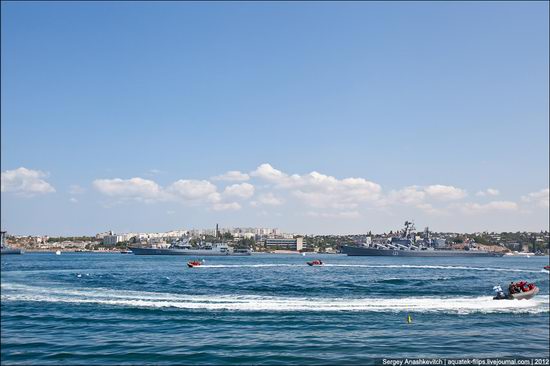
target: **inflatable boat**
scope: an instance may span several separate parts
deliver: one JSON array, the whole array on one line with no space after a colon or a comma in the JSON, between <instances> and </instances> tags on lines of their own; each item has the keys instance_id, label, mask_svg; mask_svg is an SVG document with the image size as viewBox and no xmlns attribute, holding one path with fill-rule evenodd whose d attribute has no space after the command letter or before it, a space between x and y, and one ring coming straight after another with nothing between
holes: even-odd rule
<instances>
[{"instance_id":1,"label":"inflatable boat","mask_svg":"<svg viewBox=\"0 0 550 366\"><path fill-rule=\"evenodd\" d=\"M495 286L494 289L497 293L493 300L528 300L534 297L539 292L539 288L533 283L528 284L527 282L519 282L517 283L512 283L509 288L509 293L505 294L502 290L500 286Z\"/></svg>"},{"instance_id":2,"label":"inflatable boat","mask_svg":"<svg viewBox=\"0 0 550 366\"><path fill-rule=\"evenodd\" d=\"M199 261L189 261L187 264L189 268L193 268L196 267L201 266L202 263Z\"/></svg>"},{"instance_id":3,"label":"inflatable boat","mask_svg":"<svg viewBox=\"0 0 550 366\"><path fill-rule=\"evenodd\" d=\"M319 266L323 265L323 262L320 260L316 260L312 261L306 263L310 266Z\"/></svg>"},{"instance_id":4,"label":"inflatable boat","mask_svg":"<svg viewBox=\"0 0 550 366\"><path fill-rule=\"evenodd\" d=\"M536 286L534 286L531 290L523 292L511 294L509 294L509 297L512 299L522 300L523 299L527 300L533 298L539 292L539 288Z\"/></svg>"}]
</instances>

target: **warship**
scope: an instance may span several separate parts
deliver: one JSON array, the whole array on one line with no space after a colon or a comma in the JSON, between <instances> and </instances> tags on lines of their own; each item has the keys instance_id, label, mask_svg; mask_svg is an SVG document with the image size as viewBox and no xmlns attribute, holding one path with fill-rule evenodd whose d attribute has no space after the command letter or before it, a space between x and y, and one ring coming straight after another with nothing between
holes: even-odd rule
<instances>
[{"instance_id":1,"label":"warship","mask_svg":"<svg viewBox=\"0 0 550 366\"><path fill-rule=\"evenodd\" d=\"M134 255L177 255L200 256L234 256L251 255L251 251L242 249L234 249L226 244L224 243L205 243L196 248L192 247L188 239L183 238L172 243L166 247L146 247L130 246L129 249Z\"/></svg>"},{"instance_id":2,"label":"warship","mask_svg":"<svg viewBox=\"0 0 550 366\"><path fill-rule=\"evenodd\" d=\"M7 254L22 254L22 253L21 249L9 247L5 242L5 236L6 232L1 230L0 235L0 254L4 255Z\"/></svg>"},{"instance_id":3,"label":"warship","mask_svg":"<svg viewBox=\"0 0 550 366\"><path fill-rule=\"evenodd\" d=\"M501 257L503 253L485 251L474 248L468 248L464 250L455 250L446 247L444 239L431 238L430 233L428 228L425 229L423 237L417 241L416 230L412 222L406 221L404 229L401 231L399 236L392 237L384 242L379 242L365 243L359 246L341 246L341 252L349 256L395 256L418 257Z\"/></svg>"}]
</instances>

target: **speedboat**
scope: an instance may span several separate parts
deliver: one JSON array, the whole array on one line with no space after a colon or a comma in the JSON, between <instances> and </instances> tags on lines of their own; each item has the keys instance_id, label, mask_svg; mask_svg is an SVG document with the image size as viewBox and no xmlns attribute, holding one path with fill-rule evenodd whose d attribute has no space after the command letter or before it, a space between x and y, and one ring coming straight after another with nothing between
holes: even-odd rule
<instances>
[{"instance_id":1,"label":"speedboat","mask_svg":"<svg viewBox=\"0 0 550 366\"><path fill-rule=\"evenodd\" d=\"M495 286L494 289L497 294L493 299L496 300L528 300L534 297L539 292L539 288L533 283L528 283L524 281L521 281L517 283L512 283L509 287L509 293L506 295L500 286Z\"/></svg>"},{"instance_id":2,"label":"speedboat","mask_svg":"<svg viewBox=\"0 0 550 366\"><path fill-rule=\"evenodd\" d=\"M189 261L187 264L189 268L192 268L197 267L202 265L203 264L199 261Z\"/></svg>"},{"instance_id":3,"label":"speedboat","mask_svg":"<svg viewBox=\"0 0 550 366\"><path fill-rule=\"evenodd\" d=\"M320 260L316 260L312 261L306 263L310 266L319 266L323 265L323 262Z\"/></svg>"},{"instance_id":4,"label":"speedboat","mask_svg":"<svg viewBox=\"0 0 550 366\"><path fill-rule=\"evenodd\" d=\"M538 287L533 285L532 289L527 291L518 293L510 294L511 299L515 299L520 300L524 299L527 300L533 298L539 292L539 288Z\"/></svg>"},{"instance_id":5,"label":"speedboat","mask_svg":"<svg viewBox=\"0 0 550 366\"><path fill-rule=\"evenodd\" d=\"M550 265L548 265L546 266L542 267L546 270L550 271Z\"/></svg>"}]
</instances>

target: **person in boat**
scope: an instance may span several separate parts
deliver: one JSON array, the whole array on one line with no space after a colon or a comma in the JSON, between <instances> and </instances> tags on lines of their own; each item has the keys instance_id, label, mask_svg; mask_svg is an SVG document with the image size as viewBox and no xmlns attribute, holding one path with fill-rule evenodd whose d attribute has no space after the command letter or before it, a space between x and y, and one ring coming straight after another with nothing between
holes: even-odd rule
<instances>
[{"instance_id":1,"label":"person in boat","mask_svg":"<svg viewBox=\"0 0 550 366\"><path fill-rule=\"evenodd\" d=\"M508 289L509 290L509 294L511 294L515 293L515 286L513 282L511 282Z\"/></svg>"},{"instance_id":2,"label":"person in boat","mask_svg":"<svg viewBox=\"0 0 550 366\"><path fill-rule=\"evenodd\" d=\"M319 265L322 265L323 263L320 259L318 262Z\"/></svg>"},{"instance_id":3,"label":"person in boat","mask_svg":"<svg viewBox=\"0 0 550 366\"><path fill-rule=\"evenodd\" d=\"M504 299L507 298L507 297L501 287L501 286L498 285L492 288L496 291L496 296L493 298L498 300L500 299Z\"/></svg>"}]
</instances>

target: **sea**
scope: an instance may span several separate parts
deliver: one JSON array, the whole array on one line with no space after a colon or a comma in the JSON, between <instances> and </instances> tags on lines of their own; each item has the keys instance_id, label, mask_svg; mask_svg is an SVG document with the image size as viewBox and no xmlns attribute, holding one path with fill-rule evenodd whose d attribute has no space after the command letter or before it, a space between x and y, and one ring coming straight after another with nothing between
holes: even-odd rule
<instances>
[{"instance_id":1,"label":"sea","mask_svg":"<svg viewBox=\"0 0 550 366\"><path fill-rule=\"evenodd\" d=\"M28 253L1 257L1 365L75 365L210 364L221 365L244 364L357 365L380 364L387 358L503 358L547 359L549 354L549 273L542 268L550 263L548 257L456 258L349 257L342 255L292 255L258 254L240 257L207 257L201 267L188 269L186 262L192 258L177 256L139 256L127 254L74 253ZM531 300L493 300L493 286L501 285L505 290L511 281L534 281L541 292ZM309 267L305 261L321 259L325 266Z\"/></svg>"}]
</instances>

